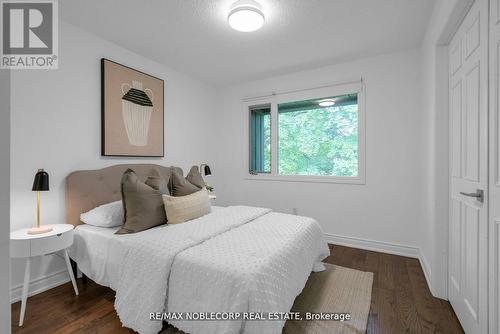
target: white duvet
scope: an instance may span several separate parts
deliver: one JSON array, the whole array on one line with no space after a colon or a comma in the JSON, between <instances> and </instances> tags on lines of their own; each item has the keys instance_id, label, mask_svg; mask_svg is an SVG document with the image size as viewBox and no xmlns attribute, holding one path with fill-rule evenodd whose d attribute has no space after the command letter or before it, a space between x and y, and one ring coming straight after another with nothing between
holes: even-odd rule
<instances>
[{"instance_id":1,"label":"white duvet","mask_svg":"<svg viewBox=\"0 0 500 334\"><path fill-rule=\"evenodd\" d=\"M272 212L268 209L239 206L234 206L215 211L205 216L188 222L125 236L127 246L122 256L119 272L110 284L116 291L115 307L123 325L144 334L156 334L161 330L162 322L150 320L149 314L159 312L289 312L295 298L302 290L311 271L323 270L321 260L330 254L319 224L310 218ZM188 333L256 333L281 333L285 321L244 321L240 319L228 321L182 321L168 320L171 324Z\"/></svg>"}]
</instances>

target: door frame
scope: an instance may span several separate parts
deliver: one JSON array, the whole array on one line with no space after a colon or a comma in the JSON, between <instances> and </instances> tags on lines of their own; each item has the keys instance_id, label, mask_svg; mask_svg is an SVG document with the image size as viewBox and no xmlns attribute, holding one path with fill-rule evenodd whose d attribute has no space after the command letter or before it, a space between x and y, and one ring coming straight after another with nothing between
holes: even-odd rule
<instances>
[{"instance_id":1,"label":"door frame","mask_svg":"<svg viewBox=\"0 0 500 334\"><path fill-rule=\"evenodd\" d=\"M447 278L448 298L456 310L457 316L462 319L464 328L482 333L487 333L489 325L489 307L490 299L488 291L488 285L490 281L489 259L490 253L488 245L489 241L489 187L490 183L489 160L489 120L491 108L490 103L490 35L490 0L475 0L473 4L474 12L468 10L464 20L457 26L457 30L452 37L453 45L449 43L449 61L454 62L454 55L455 47L459 47L460 61L455 70L453 63L449 63L447 70L449 77L453 82L448 82L449 89L447 96L449 101L448 112L449 131L448 154L449 180L448 255ZM452 99L450 95L454 89L455 79L465 80L474 68L481 73L477 98L481 101L478 110L477 129L473 130L473 137L477 136L477 157L471 157L473 164L478 163L476 173L469 175L467 158L467 154L464 158L463 138L467 138L466 132L458 135L459 139L453 137ZM470 292L466 285L464 290L463 284L471 271L467 271L465 262L453 267L451 261L455 260L466 261L469 255L478 256L478 262L472 260L477 266L477 278ZM451 239L461 244L465 242L468 228L476 225L469 225L468 218L473 219L477 224L477 239L471 249L473 253L469 253L467 243L457 249L459 253L449 253L454 251L451 244ZM484 189L484 203L480 203L476 200L459 195L463 191L472 192L476 189ZM459 224L459 242L453 236L451 226L457 227L456 213L454 209L453 198L460 203ZM464 127L468 128L467 113L464 103L469 104L461 99L460 131L467 131ZM472 50L468 50L470 31L477 31L477 46L481 45L480 49L471 45ZM457 139L460 143L460 160L455 162L453 143ZM464 169L454 178L452 172L452 166L459 163ZM460 99L468 88L462 85L461 85ZM456 287L453 283L453 277L458 280L460 288ZM467 207L472 208L473 217L469 217ZM451 272L452 268L458 268L461 272ZM477 295L467 295L474 290ZM457 40L456 33L461 33ZM460 68L461 74L457 74Z\"/></svg>"},{"instance_id":2,"label":"door frame","mask_svg":"<svg viewBox=\"0 0 500 334\"><path fill-rule=\"evenodd\" d=\"M432 157L435 161L430 168L430 178L433 183L429 193L432 201L428 219L432 220L435 236L432 246L434 260L430 268L430 273L426 273L430 289L434 296L448 301L448 254L450 217L449 210L450 181L449 176L450 157L449 142L449 72L448 49L451 41L472 6L476 0L457 0L453 8L449 10L450 14L440 28L438 34L434 37L432 49L434 56L435 77L431 78L435 87L434 95L432 101L433 114L429 116L434 120L431 138Z\"/></svg>"},{"instance_id":3,"label":"door frame","mask_svg":"<svg viewBox=\"0 0 500 334\"><path fill-rule=\"evenodd\" d=\"M490 0L490 16L489 53L490 57L489 62L489 71L490 75L489 82L489 126L489 168L490 172L489 187L489 195L490 200L488 223L489 230L488 243L489 257L488 262L489 296L496 296L489 299L489 333L497 333L500 329L500 312L499 308L500 296L500 290L499 286L500 282L500 215L499 208L492 203L498 203L500 192L500 181L499 168L500 158L499 154L500 136L500 81L499 77L500 71L500 0Z\"/></svg>"}]
</instances>

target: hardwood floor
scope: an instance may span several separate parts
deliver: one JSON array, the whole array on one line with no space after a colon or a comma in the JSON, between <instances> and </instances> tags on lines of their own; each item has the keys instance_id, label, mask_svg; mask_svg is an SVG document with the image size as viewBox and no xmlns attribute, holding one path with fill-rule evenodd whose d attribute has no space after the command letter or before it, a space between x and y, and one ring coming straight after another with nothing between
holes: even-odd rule
<instances>
[{"instance_id":1,"label":"hardwood floor","mask_svg":"<svg viewBox=\"0 0 500 334\"><path fill-rule=\"evenodd\" d=\"M433 297L428 289L424 275L418 260L414 259L346 247L331 245L331 254L325 262L374 273L371 308L368 321L367 333L464 333L449 303ZM111 289L100 286L90 280L84 285L79 278L80 297L74 296L71 282L29 298L23 327L17 327L20 308L19 302L12 305L12 333L48 333L52 334L73 333L133 333L133 331L122 327L113 306L114 293ZM167 332L176 332L171 329Z\"/></svg>"}]
</instances>

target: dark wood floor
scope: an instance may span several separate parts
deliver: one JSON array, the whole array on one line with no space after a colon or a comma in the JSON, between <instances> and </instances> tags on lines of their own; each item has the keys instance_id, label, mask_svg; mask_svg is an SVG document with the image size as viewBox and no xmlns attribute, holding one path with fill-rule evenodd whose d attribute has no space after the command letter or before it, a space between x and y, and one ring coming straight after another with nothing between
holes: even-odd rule
<instances>
[{"instance_id":1,"label":"dark wood floor","mask_svg":"<svg viewBox=\"0 0 500 334\"><path fill-rule=\"evenodd\" d=\"M368 321L367 333L464 333L449 303L433 297L428 289L424 275L419 262L415 259L332 245L331 247L332 255L327 258L326 262L360 270L374 272L371 308ZM133 333L133 331L122 327L114 309L114 292L108 288L97 285L90 280L84 285L79 278L80 296L74 297L71 282L29 298L23 327L17 327L20 308L19 302L12 305L12 333L104 333Z\"/></svg>"}]
</instances>

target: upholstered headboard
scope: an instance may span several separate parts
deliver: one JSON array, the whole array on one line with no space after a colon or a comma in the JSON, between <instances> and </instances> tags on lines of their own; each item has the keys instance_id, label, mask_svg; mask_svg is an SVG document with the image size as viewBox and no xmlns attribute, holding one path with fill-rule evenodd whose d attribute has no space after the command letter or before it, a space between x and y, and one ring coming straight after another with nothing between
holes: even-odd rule
<instances>
[{"instance_id":1,"label":"upholstered headboard","mask_svg":"<svg viewBox=\"0 0 500 334\"><path fill-rule=\"evenodd\" d=\"M80 221L80 214L88 211L98 206L121 199L121 182L122 174L129 168L135 171L142 180L145 180L151 170L156 169L161 175L167 179L170 177L171 167L167 167L153 164L122 164L95 170L83 170L73 172L66 177L66 217L67 223L76 226L84 223ZM182 169L175 167L174 168L182 174Z\"/></svg>"}]
</instances>

